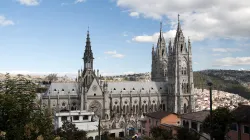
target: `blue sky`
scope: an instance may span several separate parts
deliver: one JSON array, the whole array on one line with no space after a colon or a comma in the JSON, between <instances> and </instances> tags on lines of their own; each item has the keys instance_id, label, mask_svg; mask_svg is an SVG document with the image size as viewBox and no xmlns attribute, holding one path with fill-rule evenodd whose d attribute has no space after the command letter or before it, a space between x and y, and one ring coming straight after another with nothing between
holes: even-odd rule
<instances>
[{"instance_id":1,"label":"blue sky","mask_svg":"<svg viewBox=\"0 0 250 140\"><path fill-rule=\"evenodd\" d=\"M152 44L155 44L158 36L160 21L163 22L164 35L168 41L169 37L174 37L177 19L177 13L180 13L184 36L189 36L192 42L193 52L193 70L212 69L250 69L250 41L248 37L250 32L249 27L250 23L241 23L234 21L232 13L230 13L230 5L221 5L221 3L209 3L207 7L201 7L196 0L190 0L193 6L183 3L173 2L173 7L166 5L166 0L132 0L44 0L0 0L0 63L0 72L41 73L48 73L52 72L61 73L75 73L83 64L82 59L86 38L86 32L89 25L93 53L95 58L94 63L95 69L99 69L105 75L122 74L136 72L149 72L151 69L151 52ZM204 12L209 8L209 4L226 9L222 15L223 18L214 15L219 11ZM241 13L249 4L241 4L235 11ZM237 18L250 19L249 14L244 14L240 16L234 13ZM227 18L227 14L231 14L232 18Z\"/></svg>"}]
</instances>

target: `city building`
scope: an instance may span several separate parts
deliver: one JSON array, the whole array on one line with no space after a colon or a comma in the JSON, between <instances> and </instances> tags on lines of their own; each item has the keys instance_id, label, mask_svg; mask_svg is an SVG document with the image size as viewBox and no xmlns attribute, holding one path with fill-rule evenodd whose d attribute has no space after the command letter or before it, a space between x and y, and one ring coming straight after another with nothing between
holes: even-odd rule
<instances>
[{"instance_id":1,"label":"city building","mask_svg":"<svg viewBox=\"0 0 250 140\"><path fill-rule=\"evenodd\" d=\"M172 113L164 111L156 111L158 112L146 113L144 118L142 119L141 120L141 135L151 136L150 129L153 127L162 127L167 128L165 127L171 128L173 126L179 126L180 124L180 119L176 113Z\"/></svg>"},{"instance_id":2,"label":"city building","mask_svg":"<svg viewBox=\"0 0 250 140\"><path fill-rule=\"evenodd\" d=\"M232 111L232 113L236 121L232 124L231 129L228 134L228 135L231 139L232 140L249 140L250 138L250 106L248 105L240 105L240 106L236 108L236 109Z\"/></svg>"},{"instance_id":3,"label":"city building","mask_svg":"<svg viewBox=\"0 0 250 140\"><path fill-rule=\"evenodd\" d=\"M202 127L202 124L205 119L210 113L208 110L206 110L202 111L194 112L182 114L180 115L181 121L181 126L191 129L194 129L195 131L200 132Z\"/></svg>"},{"instance_id":4,"label":"city building","mask_svg":"<svg viewBox=\"0 0 250 140\"><path fill-rule=\"evenodd\" d=\"M194 87L193 80L192 57L191 43L189 38L187 44L181 28L180 22L178 16L178 25L175 38L172 42L170 39L168 47L166 45L161 26L160 33L156 48L153 47L152 54L152 81L146 82L137 81L117 82L109 82L100 80L99 70L93 70L94 57L91 47L90 35L88 29L85 50L83 57L83 69L78 70L78 76L75 83L51 83L50 87L46 93L42 96L42 105L58 112L62 110L86 110L94 113L102 118L102 128L108 130L122 130L118 133L123 133L128 134L128 128L139 128L140 124L138 120L143 116L143 113L147 113L159 111L166 111L180 114L194 111Z\"/></svg>"}]
</instances>

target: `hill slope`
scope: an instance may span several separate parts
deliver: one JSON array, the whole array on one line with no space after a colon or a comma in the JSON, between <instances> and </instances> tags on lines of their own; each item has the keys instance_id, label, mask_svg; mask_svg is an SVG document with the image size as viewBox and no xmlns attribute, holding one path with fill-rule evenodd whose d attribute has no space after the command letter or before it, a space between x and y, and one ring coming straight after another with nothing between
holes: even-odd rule
<instances>
[{"instance_id":1,"label":"hill slope","mask_svg":"<svg viewBox=\"0 0 250 140\"><path fill-rule=\"evenodd\" d=\"M213 89L214 89L231 93L237 94L247 99L250 99L250 71L246 71L230 70L205 70L203 71L198 71L194 72L194 85L196 88L207 89L208 89L208 85L207 87L206 82L210 78L213 83Z\"/></svg>"}]
</instances>

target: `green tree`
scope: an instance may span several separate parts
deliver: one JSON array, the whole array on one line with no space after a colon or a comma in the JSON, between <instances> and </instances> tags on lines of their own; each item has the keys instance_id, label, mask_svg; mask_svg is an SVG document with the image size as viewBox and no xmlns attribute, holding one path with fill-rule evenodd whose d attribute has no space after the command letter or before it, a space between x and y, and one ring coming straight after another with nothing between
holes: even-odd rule
<instances>
[{"instance_id":1,"label":"green tree","mask_svg":"<svg viewBox=\"0 0 250 140\"><path fill-rule=\"evenodd\" d=\"M52 121L49 113L44 110L40 109L40 107L36 104L34 102L36 95L36 85L23 77L24 76L20 75L15 78L10 78L10 74L6 74L5 79L0 82L0 131L4 131L6 139L17 140L15 139L22 140L37 139L38 137L50 140L53 139L53 135L51 133L53 129Z\"/></svg>"},{"instance_id":2,"label":"green tree","mask_svg":"<svg viewBox=\"0 0 250 140\"><path fill-rule=\"evenodd\" d=\"M165 129L161 127L153 127L150 129L150 133L151 133L154 140L169 140L173 139L172 131L170 130Z\"/></svg>"},{"instance_id":3,"label":"green tree","mask_svg":"<svg viewBox=\"0 0 250 140\"><path fill-rule=\"evenodd\" d=\"M79 130L75 125L68 121L64 121L63 125L62 126L62 127L57 130L57 134L61 137L60 138L67 140L87 140L87 132L83 131L84 130Z\"/></svg>"},{"instance_id":4,"label":"green tree","mask_svg":"<svg viewBox=\"0 0 250 140\"><path fill-rule=\"evenodd\" d=\"M231 125L233 121L233 117L229 109L224 107L222 108L218 108L212 112L212 129L210 126L210 116L211 115L207 116L202 125L203 127L203 131L206 133L210 134L212 131L212 137L216 140L222 140L224 139L226 134L228 133L230 129L230 125Z\"/></svg>"},{"instance_id":5,"label":"green tree","mask_svg":"<svg viewBox=\"0 0 250 140\"><path fill-rule=\"evenodd\" d=\"M45 79L49 81L54 81L58 80L58 78L57 74L53 73L48 75L47 75Z\"/></svg>"},{"instance_id":6,"label":"green tree","mask_svg":"<svg viewBox=\"0 0 250 140\"><path fill-rule=\"evenodd\" d=\"M183 128L178 128L177 130L177 134L176 136L177 140L199 140L200 138L200 137L199 133L194 131L187 128L181 127Z\"/></svg>"}]
</instances>

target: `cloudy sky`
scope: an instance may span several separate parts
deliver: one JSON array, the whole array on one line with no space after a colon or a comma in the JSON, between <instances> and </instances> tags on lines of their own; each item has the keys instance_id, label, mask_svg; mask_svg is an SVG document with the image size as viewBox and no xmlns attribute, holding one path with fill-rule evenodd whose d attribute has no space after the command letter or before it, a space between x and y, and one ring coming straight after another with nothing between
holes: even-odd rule
<instances>
[{"instance_id":1,"label":"cloudy sky","mask_svg":"<svg viewBox=\"0 0 250 140\"><path fill-rule=\"evenodd\" d=\"M0 72L27 73L48 73L52 72L61 73L73 73L82 67L82 59L86 38L86 32L89 25L93 52L95 58L94 65L95 69L99 69L104 75L123 74L137 72L149 72L151 68L151 46L155 44L159 34L160 21L163 22L164 37L168 40L174 37L175 33L178 13L180 14L181 25L185 36L190 38L192 43L193 53L194 70L213 69L250 69L250 0L244 0L152 0L1 0L0 3L0 67Z\"/></svg>"}]
</instances>

